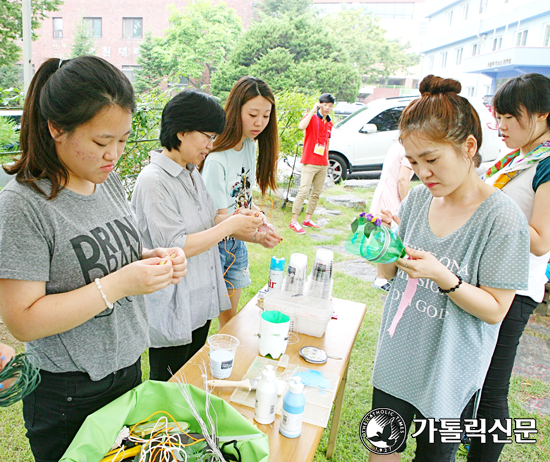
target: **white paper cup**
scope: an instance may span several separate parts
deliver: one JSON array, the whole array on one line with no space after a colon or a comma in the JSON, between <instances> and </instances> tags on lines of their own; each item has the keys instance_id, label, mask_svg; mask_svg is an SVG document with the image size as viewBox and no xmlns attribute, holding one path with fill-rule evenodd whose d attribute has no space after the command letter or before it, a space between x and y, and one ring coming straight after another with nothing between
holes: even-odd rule
<instances>
[{"instance_id":1,"label":"white paper cup","mask_svg":"<svg viewBox=\"0 0 550 462\"><path fill-rule=\"evenodd\" d=\"M240 342L236 337L225 334L215 334L208 339L208 343L210 350L210 354L211 373L214 378L223 379L230 377L232 370L236 352L236 350Z\"/></svg>"}]
</instances>

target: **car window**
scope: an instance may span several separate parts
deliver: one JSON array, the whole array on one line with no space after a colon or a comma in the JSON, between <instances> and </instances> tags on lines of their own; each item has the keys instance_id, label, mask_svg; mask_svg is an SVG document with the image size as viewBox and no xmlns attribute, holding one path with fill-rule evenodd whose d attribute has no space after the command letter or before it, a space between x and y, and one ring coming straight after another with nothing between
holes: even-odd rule
<instances>
[{"instance_id":1,"label":"car window","mask_svg":"<svg viewBox=\"0 0 550 462\"><path fill-rule=\"evenodd\" d=\"M399 121L401 114L405 107L396 107L384 111L379 114L372 119L368 123L377 125L377 132L384 131L398 130Z\"/></svg>"},{"instance_id":2,"label":"car window","mask_svg":"<svg viewBox=\"0 0 550 462\"><path fill-rule=\"evenodd\" d=\"M346 123L348 122L355 117L356 117L368 108L366 106L354 112L348 116L343 120L336 125L336 128L338 128L342 126Z\"/></svg>"}]
</instances>

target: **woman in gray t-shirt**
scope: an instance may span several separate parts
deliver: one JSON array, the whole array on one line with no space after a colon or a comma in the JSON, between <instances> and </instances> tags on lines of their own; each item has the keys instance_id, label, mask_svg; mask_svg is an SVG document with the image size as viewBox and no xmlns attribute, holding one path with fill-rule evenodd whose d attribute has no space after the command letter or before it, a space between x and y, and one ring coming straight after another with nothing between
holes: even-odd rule
<instances>
[{"instance_id":1,"label":"woman in gray t-shirt","mask_svg":"<svg viewBox=\"0 0 550 462\"><path fill-rule=\"evenodd\" d=\"M394 263L378 266L388 279L395 278L385 304L373 374L373 409L389 408L395 415L379 424L383 430L371 435L367 426L365 434L372 460L399 460L399 454L384 455L404 451L407 432L414 418L418 419L416 459L424 461L453 461L462 431L456 431L454 440L442 442L443 433L433 430L441 427L440 419L472 418L475 394L481 389L495 343L500 321L504 318L516 291L527 285L529 237L526 220L514 202L481 180L474 169L480 162L481 129L478 115L468 101L459 95L460 82L428 75L420 85L421 98L413 102L404 110L400 124L400 138L412 167L423 184L413 189L400 208L399 218L383 212L382 219L388 226L393 219L400 223L399 233L406 247L408 256Z\"/></svg>"},{"instance_id":2,"label":"woman in gray t-shirt","mask_svg":"<svg viewBox=\"0 0 550 462\"><path fill-rule=\"evenodd\" d=\"M33 350L40 360L41 384L23 400L23 415L33 455L38 462L59 460L87 416L120 396L141 382L140 356L149 344L145 306L142 295L179 282L186 272L185 256L180 248L150 250L143 247L120 180L112 170L121 155L130 132L134 100L132 85L120 70L101 58L89 56L65 61L53 58L42 64L31 82L25 101L21 132L22 158L5 171L16 176L0 193L0 315L11 333Z\"/></svg>"}]
</instances>

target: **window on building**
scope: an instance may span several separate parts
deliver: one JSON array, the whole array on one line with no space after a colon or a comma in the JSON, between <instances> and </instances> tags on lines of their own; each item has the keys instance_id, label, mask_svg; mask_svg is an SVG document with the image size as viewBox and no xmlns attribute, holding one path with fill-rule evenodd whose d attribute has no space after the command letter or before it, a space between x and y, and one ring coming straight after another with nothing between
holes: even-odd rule
<instances>
[{"instance_id":1,"label":"window on building","mask_svg":"<svg viewBox=\"0 0 550 462\"><path fill-rule=\"evenodd\" d=\"M123 18L123 38L142 38L143 34L142 32L143 18Z\"/></svg>"},{"instance_id":2,"label":"window on building","mask_svg":"<svg viewBox=\"0 0 550 462\"><path fill-rule=\"evenodd\" d=\"M140 69L141 71L141 66L133 65L122 65L122 71L126 76L130 82L134 83L136 75L136 74Z\"/></svg>"},{"instance_id":3,"label":"window on building","mask_svg":"<svg viewBox=\"0 0 550 462\"><path fill-rule=\"evenodd\" d=\"M549 24L545 26L545 29L543 37L543 46L547 47L550 46L550 24Z\"/></svg>"},{"instance_id":4,"label":"window on building","mask_svg":"<svg viewBox=\"0 0 550 462\"><path fill-rule=\"evenodd\" d=\"M428 65L428 67L430 71L434 69L434 57L432 54L429 58Z\"/></svg>"},{"instance_id":5,"label":"window on building","mask_svg":"<svg viewBox=\"0 0 550 462\"><path fill-rule=\"evenodd\" d=\"M469 11L469 3L466 3L461 5L461 16L463 20L467 20Z\"/></svg>"},{"instance_id":6,"label":"window on building","mask_svg":"<svg viewBox=\"0 0 550 462\"><path fill-rule=\"evenodd\" d=\"M487 10L487 6L488 0L480 0L479 7L479 14L483 14Z\"/></svg>"},{"instance_id":7,"label":"window on building","mask_svg":"<svg viewBox=\"0 0 550 462\"><path fill-rule=\"evenodd\" d=\"M475 56L480 54L481 50L481 44L479 43L474 43L472 46L472 56Z\"/></svg>"},{"instance_id":8,"label":"window on building","mask_svg":"<svg viewBox=\"0 0 550 462\"><path fill-rule=\"evenodd\" d=\"M53 20L53 38L63 38L63 22L61 17L54 17Z\"/></svg>"},{"instance_id":9,"label":"window on building","mask_svg":"<svg viewBox=\"0 0 550 462\"><path fill-rule=\"evenodd\" d=\"M441 68L446 68L447 62L447 52L443 52L445 53L441 53Z\"/></svg>"},{"instance_id":10,"label":"window on building","mask_svg":"<svg viewBox=\"0 0 550 462\"><path fill-rule=\"evenodd\" d=\"M456 50L456 59L455 64L457 65L461 65L462 61L463 52L463 48L459 48L457 49Z\"/></svg>"},{"instance_id":11,"label":"window on building","mask_svg":"<svg viewBox=\"0 0 550 462\"><path fill-rule=\"evenodd\" d=\"M453 16L453 12L452 10L448 12L447 11L446 18L446 22L448 26L451 26L452 24Z\"/></svg>"},{"instance_id":12,"label":"window on building","mask_svg":"<svg viewBox=\"0 0 550 462\"><path fill-rule=\"evenodd\" d=\"M497 37L493 38L492 43L492 51L496 51L501 49L502 45L502 35L501 37Z\"/></svg>"},{"instance_id":13,"label":"window on building","mask_svg":"<svg viewBox=\"0 0 550 462\"><path fill-rule=\"evenodd\" d=\"M466 87L466 95L469 97L474 97L475 95L475 87Z\"/></svg>"},{"instance_id":14,"label":"window on building","mask_svg":"<svg viewBox=\"0 0 550 462\"><path fill-rule=\"evenodd\" d=\"M85 25L88 37L98 38L102 38L102 18L94 18L86 17L82 19L84 24Z\"/></svg>"},{"instance_id":15,"label":"window on building","mask_svg":"<svg viewBox=\"0 0 550 462\"><path fill-rule=\"evenodd\" d=\"M516 46L526 46L528 31L527 29L524 30L517 33L516 42Z\"/></svg>"}]
</instances>

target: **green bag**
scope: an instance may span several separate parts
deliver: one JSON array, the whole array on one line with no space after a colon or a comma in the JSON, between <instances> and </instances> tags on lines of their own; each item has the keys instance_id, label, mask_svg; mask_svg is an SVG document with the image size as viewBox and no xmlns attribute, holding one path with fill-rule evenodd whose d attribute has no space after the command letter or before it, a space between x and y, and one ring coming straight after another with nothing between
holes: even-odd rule
<instances>
[{"instance_id":1,"label":"green bag","mask_svg":"<svg viewBox=\"0 0 550 462\"><path fill-rule=\"evenodd\" d=\"M113 445L115 440L123 426L130 426L148 418L153 413L159 411L168 411L177 421L185 421L190 424L189 433L203 433L192 414L176 383L146 381L99 410L88 416L69 447L59 462L100 462ZM269 442L268 437L222 399L211 395L211 417L217 425L217 436L224 441L235 439L239 441L237 446L241 454L243 462L269 462ZM188 388L194 403L202 419L206 422L205 407L206 392L192 385L183 385ZM234 454L233 448L229 445L223 450Z\"/></svg>"}]
</instances>

